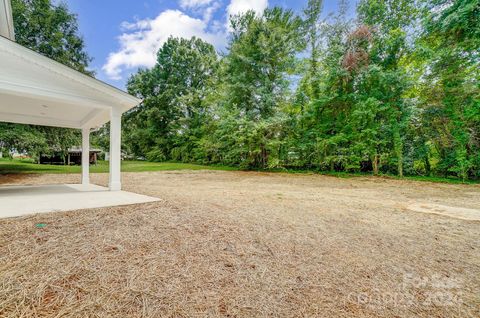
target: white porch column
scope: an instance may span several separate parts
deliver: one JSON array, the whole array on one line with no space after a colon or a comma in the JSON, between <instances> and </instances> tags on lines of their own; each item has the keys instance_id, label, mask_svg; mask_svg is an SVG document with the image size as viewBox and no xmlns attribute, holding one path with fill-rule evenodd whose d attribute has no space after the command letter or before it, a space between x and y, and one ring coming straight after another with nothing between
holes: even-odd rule
<instances>
[{"instance_id":1,"label":"white porch column","mask_svg":"<svg viewBox=\"0 0 480 318\"><path fill-rule=\"evenodd\" d=\"M111 191L117 191L121 190L121 118L122 114L120 110L113 106L111 110L110 133L110 155L109 166L110 172L109 187Z\"/></svg>"},{"instance_id":2,"label":"white porch column","mask_svg":"<svg viewBox=\"0 0 480 318\"><path fill-rule=\"evenodd\" d=\"M89 170L90 162L89 158L90 150L90 129L88 128L83 128L82 131L82 184L87 186L90 182L89 177Z\"/></svg>"}]
</instances>

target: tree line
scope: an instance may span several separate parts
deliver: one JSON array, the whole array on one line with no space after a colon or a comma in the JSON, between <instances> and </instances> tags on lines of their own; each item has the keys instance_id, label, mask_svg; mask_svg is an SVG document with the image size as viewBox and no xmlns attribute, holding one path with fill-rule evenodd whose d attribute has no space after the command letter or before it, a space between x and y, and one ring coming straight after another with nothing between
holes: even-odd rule
<instances>
[{"instance_id":1,"label":"tree line","mask_svg":"<svg viewBox=\"0 0 480 318\"><path fill-rule=\"evenodd\" d=\"M405 175L436 175L475 179L480 177L480 83L479 78L480 0L362 0L357 4L355 20L348 17L348 2L340 1L338 13L324 18L321 0L309 0L301 15L278 7L266 9L261 15L250 12L232 18L227 53L219 56L212 45L197 38L188 39L170 38L158 52L157 63L153 68L140 70L128 80L128 91L144 100L143 104L125 116L125 147L129 152L153 161L177 161L238 166L245 169L269 169L280 168L382 173Z\"/></svg>"},{"instance_id":2,"label":"tree line","mask_svg":"<svg viewBox=\"0 0 480 318\"><path fill-rule=\"evenodd\" d=\"M309 0L301 13L278 7L268 8L261 15L252 11L230 18L228 45L224 53L219 54L212 45L200 39L169 38L158 52L156 65L150 69L141 69L128 80L127 91L143 99L143 104L124 115L123 149L131 155L153 161L176 161L235 166L245 169L296 169L322 171L366 172L376 174L452 176L465 179L480 179L480 0L361 0L357 3L355 19L349 16L349 2L339 0L339 10L334 14L324 15L322 0ZM69 13L65 5L52 6L49 0L13 0L18 41L87 74L89 58L78 32L75 16ZM51 151L79 141L77 132L64 130L65 134L54 134L55 140L39 142L54 137L38 127L2 124L0 131L0 146L33 151L39 144ZM108 129L108 125L94 135L94 143L107 145ZM38 23L51 25L50 29L35 28Z\"/></svg>"}]
</instances>

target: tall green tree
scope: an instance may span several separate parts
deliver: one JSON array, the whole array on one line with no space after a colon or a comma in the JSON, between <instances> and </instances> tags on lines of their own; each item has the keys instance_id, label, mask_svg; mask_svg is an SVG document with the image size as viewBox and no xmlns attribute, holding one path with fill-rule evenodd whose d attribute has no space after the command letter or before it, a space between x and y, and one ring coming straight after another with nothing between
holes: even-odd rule
<instances>
[{"instance_id":1,"label":"tall green tree","mask_svg":"<svg viewBox=\"0 0 480 318\"><path fill-rule=\"evenodd\" d=\"M383 113L387 118L386 124L392 145L392 156L390 160L396 164L398 176L403 176L404 164L404 148L406 131L410 117L409 104L405 94L410 81L403 65L405 59L411 49L407 40L409 29L413 28L416 20L417 12L416 2L409 0L388 0L384 1L372 0L364 0L359 3L357 11L359 16L359 21L373 30L372 46L370 49L369 58L372 66L378 66L382 72L381 76L383 81L381 96L375 96L386 108L387 112ZM372 87L373 92L378 88Z\"/></svg>"},{"instance_id":2,"label":"tall green tree","mask_svg":"<svg viewBox=\"0 0 480 318\"><path fill-rule=\"evenodd\" d=\"M293 70L295 63L295 54L301 50L304 44L300 32L302 21L292 11L279 8L272 9L267 9L260 18L252 10L243 15L233 17L232 22L233 30L229 47L229 54L225 57L226 69L224 76L227 84L227 98L226 103L242 111L252 120L270 117L285 100L285 94L289 84L287 77L288 72Z\"/></svg>"},{"instance_id":3,"label":"tall green tree","mask_svg":"<svg viewBox=\"0 0 480 318\"><path fill-rule=\"evenodd\" d=\"M279 163L279 154L282 150L278 139L282 132L282 123L285 119L280 111L286 104L289 96L290 86L289 76L295 68L297 53L303 50L305 44L301 32L302 20L291 11L279 8L265 9L262 16L258 16L252 11L232 18L232 31L229 47L229 54L225 57L222 75L226 83L222 87L224 100L220 101L221 107L227 109L220 114L226 115L220 118L220 126L226 125L233 130L232 138L223 138L224 151L235 152L235 156L227 155L228 159L234 157L243 167L273 167Z\"/></svg>"},{"instance_id":4,"label":"tall green tree","mask_svg":"<svg viewBox=\"0 0 480 318\"><path fill-rule=\"evenodd\" d=\"M342 2L338 14L325 21L321 29L315 29L318 33L316 37L320 37L321 46L319 55L320 61L317 75L319 96L310 100L299 118L300 124L292 130L293 138L290 143L290 155L286 159L295 165L311 167L324 170L342 169L347 165L345 161L345 147L347 147L347 140L342 132L346 124L346 119L350 110L349 81L347 77L347 73L341 62L347 48L347 39L352 25L346 16L347 7L346 2ZM309 78L308 69L303 78ZM303 85L299 85L299 90L304 90Z\"/></svg>"},{"instance_id":5,"label":"tall green tree","mask_svg":"<svg viewBox=\"0 0 480 318\"><path fill-rule=\"evenodd\" d=\"M197 38L186 39L170 37L157 53L157 63L151 70L141 70L128 80L128 91L144 100L141 106L126 116L126 137L134 151L152 160L194 160L196 156L195 152L202 136L202 130L209 120L210 115L208 106L205 101L209 93L210 84L215 78L218 65L218 57L213 46Z\"/></svg>"}]
</instances>

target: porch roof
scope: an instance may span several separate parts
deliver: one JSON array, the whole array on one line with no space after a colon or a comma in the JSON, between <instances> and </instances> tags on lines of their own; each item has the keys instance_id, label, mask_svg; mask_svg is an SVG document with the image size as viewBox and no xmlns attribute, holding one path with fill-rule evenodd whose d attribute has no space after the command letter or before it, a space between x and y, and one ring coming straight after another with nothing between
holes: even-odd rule
<instances>
[{"instance_id":1,"label":"porch roof","mask_svg":"<svg viewBox=\"0 0 480 318\"><path fill-rule=\"evenodd\" d=\"M27 124L73 128L92 128L100 126L110 121L110 115L113 108L122 113L138 105L141 100L105 83L88 76L22 46L8 38L0 35L0 121Z\"/></svg>"}]
</instances>

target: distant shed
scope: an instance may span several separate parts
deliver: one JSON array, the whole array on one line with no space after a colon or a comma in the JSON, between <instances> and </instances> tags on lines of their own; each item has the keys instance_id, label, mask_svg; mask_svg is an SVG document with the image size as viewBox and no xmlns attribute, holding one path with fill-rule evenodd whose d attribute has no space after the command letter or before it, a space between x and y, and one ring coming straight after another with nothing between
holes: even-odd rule
<instances>
[{"instance_id":1,"label":"distant shed","mask_svg":"<svg viewBox=\"0 0 480 318\"><path fill-rule=\"evenodd\" d=\"M48 155L42 154L40 157L40 164L68 165L81 165L82 161L82 148L79 147L69 148L67 155L64 156L60 153L55 153L52 155ZM89 164L97 164L99 154L103 151L99 149L90 149L89 160Z\"/></svg>"},{"instance_id":2,"label":"distant shed","mask_svg":"<svg viewBox=\"0 0 480 318\"><path fill-rule=\"evenodd\" d=\"M70 148L67 157L67 163L68 165L72 164L77 165L81 165L82 152L82 148L78 147L79 148ZM97 149L90 149L89 160L90 164L97 164L98 156L102 151L103 150Z\"/></svg>"}]
</instances>

